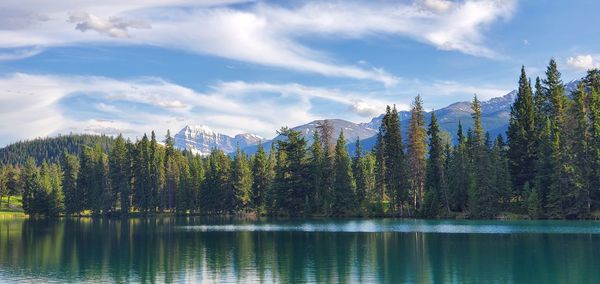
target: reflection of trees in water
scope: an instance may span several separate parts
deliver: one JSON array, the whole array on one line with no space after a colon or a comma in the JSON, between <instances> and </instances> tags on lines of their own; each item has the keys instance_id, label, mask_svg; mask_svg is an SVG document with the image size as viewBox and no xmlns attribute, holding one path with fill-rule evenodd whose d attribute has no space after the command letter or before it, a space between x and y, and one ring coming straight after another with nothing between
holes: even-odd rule
<instances>
[{"instance_id":1,"label":"reflection of trees in water","mask_svg":"<svg viewBox=\"0 0 600 284\"><path fill-rule=\"evenodd\" d=\"M259 232L204 232L181 229L181 226L198 224L194 217L186 218L137 218L125 220L93 219L34 220L0 220L0 275L11 277L30 275L34 278L73 281L87 281L107 280L119 282L137 281L146 282L168 282L203 279L215 282L256 280L261 281L299 281L338 282L375 281L399 283L404 282L462 282L467 280L475 282L598 282L600 276L595 268L600 255L600 239L597 235L525 234L451 234L393 233Z\"/></svg>"}]
</instances>

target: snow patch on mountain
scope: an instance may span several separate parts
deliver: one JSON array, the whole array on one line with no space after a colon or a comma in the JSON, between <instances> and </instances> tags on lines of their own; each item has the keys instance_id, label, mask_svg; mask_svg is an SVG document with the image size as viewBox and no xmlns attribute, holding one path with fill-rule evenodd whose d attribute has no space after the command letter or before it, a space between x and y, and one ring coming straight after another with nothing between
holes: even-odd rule
<instances>
[{"instance_id":1,"label":"snow patch on mountain","mask_svg":"<svg viewBox=\"0 0 600 284\"><path fill-rule=\"evenodd\" d=\"M174 136L174 146L179 149L190 151L195 154L206 155L214 148L222 150L227 153L235 151L236 147L240 147L242 149L259 143L263 138L257 135L248 133L239 134L232 137L224 134L218 133L206 126L200 125L187 125Z\"/></svg>"}]
</instances>

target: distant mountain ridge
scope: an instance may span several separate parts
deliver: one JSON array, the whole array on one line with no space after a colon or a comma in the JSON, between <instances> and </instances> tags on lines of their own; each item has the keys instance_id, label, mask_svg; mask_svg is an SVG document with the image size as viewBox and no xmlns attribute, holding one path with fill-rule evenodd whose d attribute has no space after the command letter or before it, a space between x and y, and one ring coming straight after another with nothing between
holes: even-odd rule
<instances>
[{"instance_id":1,"label":"distant mountain ridge","mask_svg":"<svg viewBox=\"0 0 600 284\"><path fill-rule=\"evenodd\" d=\"M270 139L264 139L254 134L239 134L233 137L218 133L205 126L191 126L187 125L174 136L175 146L180 149L185 149L198 154L206 155L214 148L220 149L228 153L234 152L237 146L249 154L256 152L258 144L262 142L263 146L268 150L273 142L283 139L280 135ZM334 137L338 137L342 129L351 150L357 138L362 141L365 150L370 150L374 144L383 115L382 114L365 123L355 123L341 119L328 119L334 130ZM507 129L511 106L516 96L516 91L512 91L502 97L495 98L482 102L482 118L484 126L493 135L504 133ZM446 107L435 111L442 129L454 136L460 120L465 128L472 127L470 102L457 102ZM295 130L301 132L309 144L312 143L312 138L320 120L317 120L291 128ZM405 138L410 120L410 111L399 111L402 131ZM430 112L425 113L426 124L430 122Z\"/></svg>"},{"instance_id":2,"label":"distant mountain ridge","mask_svg":"<svg viewBox=\"0 0 600 284\"><path fill-rule=\"evenodd\" d=\"M279 135L271 139L265 139L253 134L239 134L233 137L217 133L204 126L186 126L175 135L175 146L180 149L186 149L199 154L206 155L214 148L220 149L228 153L234 152L237 146L248 154L255 153L260 142L268 152L273 142L284 139ZM490 132L490 136L505 135L509 122L511 107L517 95L517 90L512 90L503 96L490 99L482 102L482 123L485 130ZM342 129L348 143L349 150L354 151L356 138L358 137L364 150L371 150L376 141L376 135L380 126L383 113L367 122L361 123L355 123L341 119L329 119L334 129L334 137L338 136ZM473 126L471 105L470 101L454 102L443 108L434 110L441 128L455 141L459 121L461 122L465 131ZM323 120L316 120L305 124L291 128L302 133L308 144L312 143L312 138L318 123ZM406 139L411 116L409 111L399 111L403 138ZM565 84L565 90L568 95L575 90L580 80L573 80ZM425 112L425 122L429 125L431 112Z\"/></svg>"}]
</instances>

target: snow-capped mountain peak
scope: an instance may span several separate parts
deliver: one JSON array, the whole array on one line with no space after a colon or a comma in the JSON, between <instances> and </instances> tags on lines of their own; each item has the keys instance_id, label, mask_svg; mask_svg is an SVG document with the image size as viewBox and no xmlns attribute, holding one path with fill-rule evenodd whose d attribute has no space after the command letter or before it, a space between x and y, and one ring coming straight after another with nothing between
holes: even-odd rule
<instances>
[{"instance_id":1,"label":"snow-capped mountain peak","mask_svg":"<svg viewBox=\"0 0 600 284\"><path fill-rule=\"evenodd\" d=\"M196 154L207 155L214 148L222 150L228 153L234 151L236 147L244 148L250 146L258 144L262 139L260 136L248 133L239 134L233 137L213 131L212 129L207 126L201 125L187 125L174 135L174 144L176 148L183 150L188 150Z\"/></svg>"}]
</instances>

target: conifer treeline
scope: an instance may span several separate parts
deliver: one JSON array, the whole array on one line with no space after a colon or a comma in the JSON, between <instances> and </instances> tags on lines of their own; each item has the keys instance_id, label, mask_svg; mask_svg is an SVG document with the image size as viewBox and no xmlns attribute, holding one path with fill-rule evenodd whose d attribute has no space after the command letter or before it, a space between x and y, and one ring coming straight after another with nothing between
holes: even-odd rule
<instances>
[{"instance_id":1,"label":"conifer treeline","mask_svg":"<svg viewBox=\"0 0 600 284\"><path fill-rule=\"evenodd\" d=\"M286 138L272 144L269 152L261 147L250 157L238 149L233 158L216 148L205 158L174 149L172 137L167 133L164 146L159 144L154 134L133 143L118 136L108 154L101 146L85 147L79 156L65 153L59 163L42 163L39 167L33 159L21 166L5 166L0 175L0 195L22 193L24 210L33 215L74 215L89 211L94 214L169 212L207 214L255 213L260 215L381 216L445 217L493 218L509 213L528 215L532 218L588 218L600 205L600 71L592 69L571 96L566 95L555 61L551 60L544 79L536 78L534 88L522 67L517 96L511 111L507 142L500 136L492 138L481 123L481 104L475 95L472 104L473 127L464 131L459 121L456 145L451 145L447 134L442 131L433 111L429 125L425 125L422 101L419 96L413 101L408 137L403 140L397 109L387 106L373 151L363 152L357 139L356 153L348 154L343 131L335 142L332 125L326 120L318 126L310 146L298 131L283 127L278 133Z\"/></svg>"}]
</instances>

